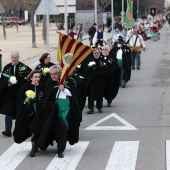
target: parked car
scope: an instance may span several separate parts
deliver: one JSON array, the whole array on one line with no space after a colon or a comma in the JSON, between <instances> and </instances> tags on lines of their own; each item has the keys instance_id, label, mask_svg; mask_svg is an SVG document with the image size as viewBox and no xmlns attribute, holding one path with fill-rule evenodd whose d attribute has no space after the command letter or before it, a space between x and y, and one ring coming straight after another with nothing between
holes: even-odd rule
<instances>
[{"instance_id":1,"label":"parked car","mask_svg":"<svg viewBox=\"0 0 170 170\"><path fill-rule=\"evenodd\" d=\"M8 24L14 25L18 23L20 25L25 25L26 24L26 20L17 18L18 17L9 17L6 21L7 24L10 25Z\"/></svg>"}]
</instances>

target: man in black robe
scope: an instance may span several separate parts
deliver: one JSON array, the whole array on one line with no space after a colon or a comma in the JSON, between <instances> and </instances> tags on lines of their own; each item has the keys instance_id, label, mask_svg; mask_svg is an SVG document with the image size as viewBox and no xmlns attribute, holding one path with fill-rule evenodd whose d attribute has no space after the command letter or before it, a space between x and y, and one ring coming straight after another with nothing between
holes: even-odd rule
<instances>
[{"instance_id":1,"label":"man in black robe","mask_svg":"<svg viewBox=\"0 0 170 170\"><path fill-rule=\"evenodd\" d=\"M120 86L122 86L124 88L126 87L126 83L130 80L131 74L131 52L130 47L126 44L121 36L120 35L118 39L115 43L113 47L110 52L110 54L111 54L117 58L118 59L118 63L120 70L120 81L121 79Z\"/></svg>"},{"instance_id":2,"label":"man in black robe","mask_svg":"<svg viewBox=\"0 0 170 170\"><path fill-rule=\"evenodd\" d=\"M65 150L67 141L69 141L69 144L73 145L73 144L78 142L79 138L79 128L81 120L81 115L77 102L75 98L74 90L70 89L69 84L61 85L59 85L59 81L61 74L61 68L59 65L55 65L51 67L50 68L50 73L51 79L48 83L46 88L44 91L42 103L42 127L40 131L40 135L36 143L37 147L43 150L46 150L49 145L53 145L53 141L57 141L57 149L59 159L64 157L63 151Z\"/></svg>"},{"instance_id":3,"label":"man in black robe","mask_svg":"<svg viewBox=\"0 0 170 170\"><path fill-rule=\"evenodd\" d=\"M103 108L103 99L105 87L106 77L106 68L107 66L105 61L100 56L100 50L96 48L93 52L93 58L91 58L87 64L87 67L85 75L86 81L86 93L88 97L88 106L89 112L88 110L87 114L93 114L94 112L94 101L96 101L96 108L97 108L99 113L103 113L102 106Z\"/></svg>"},{"instance_id":4,"label":"man in black robe","mask_svg":"<svg viewBox=\"0 0 170 170\"><path fill-rule=\"evenodd\" d=\"M120 71L119 67L117 63L117 59L114 55L110 53L110 49L109 46L106 45L102 47L102 57L105 61L107 65L107 75L106 73L107 77L106 82L107 88L105 88L105 92L104 96L107 100L108 107L111 107L112 100L115 98L118 92L120 83Z\"/></svg>"},{"instance_id":5,"label":"man in black robe","mask_svg":"<svg viewBox=\"0 0 170 170\"><path fill-rule=\"evenodd\" d=\"M1 75L0 82L0 113L6 115L5 118L5 131L2 132L2 134L8 137L12 136L11 135L12 123L12 119L15 119L16 113L16 104L18 93L20 89L20 88L26 81L24 78L30 73L31 69L27 66L19 61L19 53L17 52L12 52L11 55L11 60L12 62L6 65L3 70Z\"/></svg>"}]
</instances>

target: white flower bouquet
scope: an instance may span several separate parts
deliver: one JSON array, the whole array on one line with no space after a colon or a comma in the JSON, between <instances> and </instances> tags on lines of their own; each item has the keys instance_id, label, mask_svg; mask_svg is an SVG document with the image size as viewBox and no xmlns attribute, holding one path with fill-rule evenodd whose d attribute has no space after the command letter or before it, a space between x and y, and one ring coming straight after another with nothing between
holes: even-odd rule
<instances>
[{"instance_id":1,"label":"white flower bouquet","mask_svg":"<svg viewBox=\"0 0 170 170\"><path fill-rule=\"evenodd\" d=\"M90 68L95 69L96 67L96 62L92 61L88 64L89 69Z\"/></svg>"},{"instance_id":2,"label":"white flower bouquet","mask_svg":"<svg viewBox=\"0 0 170 170\"><path fill-rule=\"evenodd\" d=\"M11 76L8 80L8 86L11 86L17 84L17 80L15 76Z\"/></svg>"}]
</instances>

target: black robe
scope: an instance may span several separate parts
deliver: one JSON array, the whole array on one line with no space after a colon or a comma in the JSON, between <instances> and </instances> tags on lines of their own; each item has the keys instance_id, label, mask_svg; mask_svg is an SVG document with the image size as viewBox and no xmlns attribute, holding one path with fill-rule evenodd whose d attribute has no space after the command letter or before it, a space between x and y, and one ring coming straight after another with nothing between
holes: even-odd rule
<instances>
[{"instance_id":1,"label":"black robe","mask_svg":"<svg viewBox=\"0 0 170 170\"><path fill-rule=\"evenodd\" d=\"M54 65L55 65L55 64L51 62L47 63L49 64L41 63L40 64L36 66L35 70L40 70L38 71L42 72L42 69L46 68L49 68ZM48 72L47 74L43 75L45 74L41 74L40 84L46 84L50 78L50 74Z\"/></svg>"},{"instance_id":2,"label":"black robe","mask_svg":"<svg viewBox=\"0 0 170 170\"><path fill-rule=\"evenodd\" d=\"M94 58L91 58L87 64L87 68L85 73L86 83L86 95L90 97L91 97L94 101L100 99L104 97L105 88L106 78L107 65L103 58L100 57L97 59L93 57ZM96 64L96 65L94 69L88 66L89 63L94 61Z\"/></svg>"},{"instance_id":3,"label":"black robe","mask_svg":"<svg viewBox=\"0 0 170 170\"><path fill-rule=\"evenodd\" d=\"M13 133L14 137L14 141L17 143L21 143L31 136L33 134L34 134L34 138L33 141L36 141L37 136L38 136L41 125L41 104L43 93L44 86L42 85L38 85L36 86L29 83L25 83L21 88L18 96L16 110L17 113L16 116L15 128ZM35 92L35 87L36 89L36 97L35 102L36 106L36 110L35 111L32 100L30 104L26 103L24 105L24 102L26 98L25 92L28 90L31 90Z\"/></svg>"},{"instance_id":4,"label":"black robe","mask_svg":"<svg viewBox=\"0 0 170 170\"><path fill-rule=\"evenodd\" d=\"M58 129L58 107L56 103L56 96L58 89L57 84L58 83L51 80L52 81L49 81L47 86L44 92L42 104L42 126L41 128L40 135L36 143L36 146L41 148L43 147L47 148L49 145L53 145L53 141L56 140L57 142L58 133L57 135ZM69 128L68 131L68 139L69 143L73 145L73 144L78 142L79 138L79 128L81 120L81 115L77 102L76 103L74 92L73 93L72 89L69 89L72 94L72 97L70 97L70 107L68 123Z\"/></svg>"},{"instance_id":5,"label":"black robe","mask_svg":"<svg viewBox=\"0 0 170 170\"><path fill-rule=\"evenodd\" d=\"M74 75L68 77L67 80L69 80L69 85L70 87L70 84L74 84L72 83L70 83L73 78L75 82L75 91L77 99L78 104L81 112L81 114L83 110L86 102L86 98L85 83L86 81L84 80L86 79L80 76L76 73L72 74Z\"/></svg>"},{"instance_id":6,"label":"black robe","mask_svg":"<svg viewBox=\"0 0 170 170\"><path fill-rule=\"evenodd\" d=\"M131 76L131 52L130 47L125 44L123 44L122 48L121 48L123 53L122 55L123 65L122 67L123 71L122 80L125 80L127 82L130 80ZM117 43L116 42L114 46L111 50L110 53L114 56L116 57L117 51L120 49L117 47Z\"/></svg>"},{"instance_id":7,"label":"black robe","mask_svg":"<svg viewBox=\"0 0 170 170\"><path fill-rule=\"evenodd\" d=\"M7 79L4 75L3 77L3 73L7 74L10 76L14 75L14 68L12 64L12 63L6 65L3 70L1 75L0 82L0 113L6 115L10 116L13 118L15 118L16 114L16 104L18 93L20 89L21 86L27 82L24 78L31 72L31 69L23 63L19 62L16 66L15 72L15 76L17 80L17 84L11 85L13 86L8 86L8 77Z\"/></svg>"},{"instance_id":8,"label":"black robe","mask_svg":"<svg viewBox=\"0 0 170 170\"><path fill-rule=\"evenodd\" d=\"M120 80L120 69L117 63L117 58L112 54L110 52L108 56L103 56L102 54L102 57L105 61L107 65L106 83L105 87L105 92L104 97L109 100L113 100L116 96L119 90Z\"/></svg>"}]
</instances>

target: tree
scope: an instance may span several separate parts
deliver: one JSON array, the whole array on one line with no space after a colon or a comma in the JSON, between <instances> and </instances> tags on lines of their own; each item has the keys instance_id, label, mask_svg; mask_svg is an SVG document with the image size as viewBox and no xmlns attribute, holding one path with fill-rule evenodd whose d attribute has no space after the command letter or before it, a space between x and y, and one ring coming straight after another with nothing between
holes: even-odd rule
<instances>
[{"instance_id":1,"label":"tree","mask_svg":"<svg viewBox=\"0 0 170 170\"><path fill-rule=\"evenodd\" d=\"M11 1L10 0L0 0L1 3L5 9L5 15L8 15L6 14L10 11ZM4 39L6 39L6 34L5 25L4 18L4 14L2 14L2 23L3 29Z\"/></svg>"},{"instance_id":2,"label":"tree","mask_svg":"<svg viewBox=\"0 0 170 170\"><path fill-rule=\"evenodd\" d=\"M30 15L30 20L32 31L32 46L33 48L37 48L36 41L35 26L34 22L34 18L35 12L41 0L21 0L21 3L22 1L24 7L26 8L24 9L27 9Z\"/></svg>"}]
</instances>

